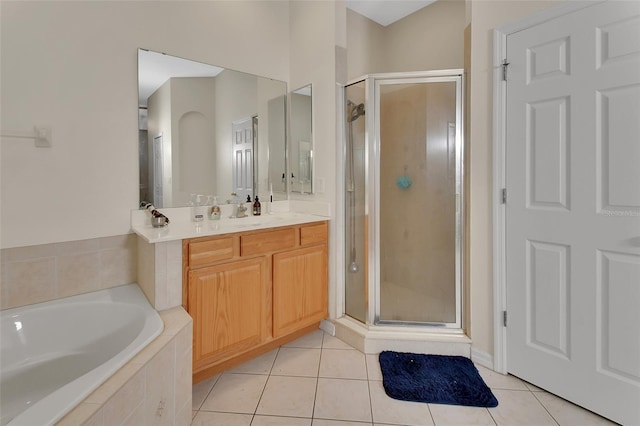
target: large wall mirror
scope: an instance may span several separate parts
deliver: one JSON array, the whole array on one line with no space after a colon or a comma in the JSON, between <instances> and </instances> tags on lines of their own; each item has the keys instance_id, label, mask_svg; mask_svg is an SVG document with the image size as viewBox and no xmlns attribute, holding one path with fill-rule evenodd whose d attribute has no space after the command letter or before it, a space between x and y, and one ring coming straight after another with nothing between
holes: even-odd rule
<instances>
[{"instance_id":1,"label":"large wall mirror","mask_svg":"<svg viewBox=\"0 0 640 426\"><path fill-rule=\"evenodd\" d=\"M290 163L291 170L290 174L291 188L291 192L304 193L313 193L313 140L312 117L312 85L307 85L291 92L291 106Z\"/></svg>"},{"instance_id":2,"label":"large wall mirror","mask_svg":"<svg viewBox=\"0 0 640 426\"><path fill-rule=\"evenodd\" d=\"M267 197L272 190L274 201L287 199L288 180L282 178L286 173L286 102L287 88L285 82L222 68L139 48L138 55L139 110L140 200L150 202L157 207L177 207L189 205L194 194L218 197L219 204L231 199L231 193L235 192L241 200L257 195Z\"/></svg>"}]
</instances>

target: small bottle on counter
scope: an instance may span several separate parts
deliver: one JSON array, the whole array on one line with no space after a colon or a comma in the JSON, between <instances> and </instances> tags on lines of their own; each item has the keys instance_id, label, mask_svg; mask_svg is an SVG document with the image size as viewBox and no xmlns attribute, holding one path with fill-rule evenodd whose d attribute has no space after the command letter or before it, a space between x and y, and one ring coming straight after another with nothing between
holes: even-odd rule
<instances>
[{"instance_id":1,"label":"small bottle on counter","mask_svg":"<svg viewBox=\"0 0 640 426\"><path fill-rule=\"evenodd\" d=\"M205 207L202 203L202 195L196 194L191 194L191 217L193 222L200 222L204 220L205 214Z\"/></svg>"},{"instance_id":2,"label":"small bottle on counter","mask_svg":"<svg viewBox=\"0 0 640 426\"><path fill-rule=\"evenodd\" d=\"M213 204L211 207L210 216L209 216L211 220L219 220L221 215L221 210L219 205L218 204L217 196L213 196Z\"/></svg>"},{"instance_id":3,"label":"small bottle on counter","mask_svg":"<svg viewBox=\"0 0 640 426\"><path fill-rule=\"evenodd\" d=\"M248 209L247 215L250 216L253 214L252 203L251 196L249 195L247 195L246 203L248 204L247 207L247 211Z\"/></svg>"},{"instance_id":4,"label":"small bottle on counter","mask_svg":"<svg viewBox=\"0 0 640 426\"><path fill-rule=\"evenodd\" d=\"M256 216L260 216L261 214L261 204L259 200L259 198L256 194L255 199L255 200L253 204L253 215Z\"/></svg>"}]
</instances>

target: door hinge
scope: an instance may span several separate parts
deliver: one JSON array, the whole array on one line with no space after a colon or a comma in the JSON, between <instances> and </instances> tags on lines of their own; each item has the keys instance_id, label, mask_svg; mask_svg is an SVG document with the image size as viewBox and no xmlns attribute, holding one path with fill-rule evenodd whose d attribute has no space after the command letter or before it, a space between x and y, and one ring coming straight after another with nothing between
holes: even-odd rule
<instances>
[{"instance_id":1,"label":"door hinge","mask_svg":"<svg viewBox=\"0 0 640 426\"><path fill-rule=\"evenodd\" d=\"M505 58L502 63L502 79L503 81L507 81L507 71L509 63L506 58Z\"/></svg>"},{"instance_id":2,"label":"door hinge","mask_svg":"<svg viewBox=\"0 0 640 426\"><path fill-rule=\"evenodd\" d=\"M507 327L507 311L505 311L507 310L503 311L503 326L506 327Z\"/></svg>"},{"instance_id":3,"label":"door hinge","mask_svg":"<svg viewBox=\"0 0 640 426\"><path fill-rule=\"evenodd\" d=\"M504 188L502 190L502 204L506 204L507 198L507 190L508 189Z\"/></svg>"}]
</instances>

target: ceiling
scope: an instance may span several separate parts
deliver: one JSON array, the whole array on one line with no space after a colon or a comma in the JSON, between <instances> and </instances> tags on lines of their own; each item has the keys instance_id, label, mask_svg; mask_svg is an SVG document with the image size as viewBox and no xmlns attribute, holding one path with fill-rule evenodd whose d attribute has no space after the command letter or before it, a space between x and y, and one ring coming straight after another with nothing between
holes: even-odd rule
<instances>
[{"instance_id":1,"label":"ceiling","mask_svg":"<svg viewBox=\"0 0 640 426\"><path fill-rule=\"evenodd\" d=\"M352 10L384 26L387 26L399 20L436 1L437 0L347 0L347 7Z\"/></svg>"}]
</instances>

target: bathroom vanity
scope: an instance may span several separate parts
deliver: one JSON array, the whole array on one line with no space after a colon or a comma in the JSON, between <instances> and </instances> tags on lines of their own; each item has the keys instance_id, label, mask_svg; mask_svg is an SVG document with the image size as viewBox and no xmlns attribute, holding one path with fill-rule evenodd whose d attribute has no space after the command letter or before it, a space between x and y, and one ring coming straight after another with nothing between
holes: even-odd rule
<instances>
[{"instance_id":1,"label":"bathroom vanity","mask_svg":"<svg viewBox=\"0 0 640 426\"><path fill-rule=\"evenodd\" d=\"M149 262L145 251L155 253L154 263L169 263L173 260L157 256L159 252L168 253L171 249L158 250L154 245L181 242L182 272L181 287L182 305L193 318L193 383L197 382L270 350L318 328L320 321L328 316L328 223L325 217L296 213L281 213L267 216L204 222L199 224L181 220L172 221L168 228L159 230L141 222L132 228L142 238L139 244L141 255L140 261ZM172 289L164 290L159 288L158 279L171 275L171 272L156 272L154 297L158 299L158 293L171 293ZM175 287L175 283L160 284Z\"/></svg>"}]
</instances>

